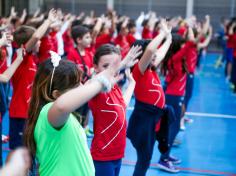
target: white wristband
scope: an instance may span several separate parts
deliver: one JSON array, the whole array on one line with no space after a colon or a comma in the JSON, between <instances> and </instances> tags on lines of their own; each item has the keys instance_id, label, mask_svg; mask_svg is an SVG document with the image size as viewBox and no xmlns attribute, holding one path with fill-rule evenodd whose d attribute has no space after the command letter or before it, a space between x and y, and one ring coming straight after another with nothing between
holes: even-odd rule
<instances>
[{"instance_id":1,"label":"white wristband","mask_svg":"<svg viewBox=\"0 0 236 176\"><path fill-rule=\"evenodd\" d=\"M109 92L111 90L112 86L110 82L106 77L102 76L98 76L94 77L94 80L96 80L101 83L103 87L102 91L105 92Z\"/></svg>"}]
</instances>

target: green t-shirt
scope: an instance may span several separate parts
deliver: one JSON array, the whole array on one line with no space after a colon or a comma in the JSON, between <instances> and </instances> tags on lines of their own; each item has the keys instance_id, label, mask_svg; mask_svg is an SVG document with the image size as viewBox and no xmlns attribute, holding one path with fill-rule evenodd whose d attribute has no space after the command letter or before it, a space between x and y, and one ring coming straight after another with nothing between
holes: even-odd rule
<instances>
[{"instance_id":1,"label":"green t-shirt","mask_svg":"<svg viewBox=\"0 0 236 176\"><path fill-rule=\"evenodd\" d=\"M35 129L34 134L36 145L36 157L39 162L39 170L40 176L95 176L95 171L93 162L87 143L86 136L82 127L73 115L71 114L64 126L59 130L57 130L51 126L51 125L48 121L47 115L52 103L49 103L43 107L39 115Z\"/></svg>"}]
</instances>

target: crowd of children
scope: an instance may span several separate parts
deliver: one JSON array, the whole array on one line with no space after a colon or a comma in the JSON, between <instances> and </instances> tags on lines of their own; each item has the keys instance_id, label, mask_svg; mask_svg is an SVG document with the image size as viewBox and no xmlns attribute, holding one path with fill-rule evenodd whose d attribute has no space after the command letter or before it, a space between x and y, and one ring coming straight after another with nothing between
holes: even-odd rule
<instances>
[{"instance_id":1,"label":"crowd of children","mask_svg":"<svg viewBox=\"0 0 236 176\"><path fill-rule=\"evenodd\" d=\"M153 11L146 15L142 12L136 21L126 16L120 16L111 10L99 17L95 17L93 12L88 17L82 13L78 16L70 14L65 14L60 10L51 9L48 14L37 11L32 17L24 10L19 18L13 6L9 17L1 17L0 22L0 114L2 118L9 109L9 146L11 150L24 146L28 149L29 154L23 149L18 149L15 153L25 152L26 160L22 173L29 169L29 159L35 165L35 161L39 167L30 167L43 176L53 175L110 176L118 176L119 174L126 146L126 134L138 154L133 176L145 176L152 157L155 142L158 141L158 148L161 154L158 164L158 168L174 173L180 172L174 164L179 164L181 160L171 155L171 149L177 137L178 132L185 129L184 123L185 115L193 91L194 75L200 57L201 50L207 47L212 37L212 29L208 15L203 22L198 22L195 16L185 19L179 17L167 18L157 17ZM236 23L234 19L229 25L227 34L228 38L227 56L229 64L233 61L232 81L236 87L236 59L234 47ZM86 140L89 112L91 110L93 119L93 137L90 151ZM126 110L134 93L135 105L128 124L126 118ZM8 108L9 87L12 87L12 97ZM12 175L5 166L2 171L6 175ZM10 161L17 157L13 153L9 160L9 169L12 165ZM0 151L0 165L2 165L2 151ZM122 87L126 81L126 87L122 92ZM160 78L164 78L163 85Z\"/></svg>"},{"instance_id":2,"label":"crowd of children","mask_svg":"<svg viewBox=\"0 0 236 176\"><path fill-rule=\"evenodd\" d=\"M222 64L225 63L225 73L226 81L229 83L230 87L233 91L233 93L236 93L236 47L236 17L230 19L230 20L222 18L222 19L219 30L218 30L216 35L218 38L219 44L223 51L222 57L220 58L216 64L216 68L217 67Z\"/></svg>"}]
</instances>

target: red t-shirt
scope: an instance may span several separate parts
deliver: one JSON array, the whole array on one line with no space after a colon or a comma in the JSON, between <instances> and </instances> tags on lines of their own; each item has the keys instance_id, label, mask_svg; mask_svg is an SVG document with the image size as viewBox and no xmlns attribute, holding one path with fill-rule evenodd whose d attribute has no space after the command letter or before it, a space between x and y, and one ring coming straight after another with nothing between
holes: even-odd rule
<instances>
[{"instance_id":1,"label":"red t-shirt","mask_svg":"<svg viewBox=\"0 0 236 176\"><path fill-rule=\"evenodd\" d=\"M153 38L154 38L159 35L160 32L158 31L154 31L153 34Z\"/></svg>"},{"instance_id":2,"label":"red t-shirt","mask_svg":"<svg viewBox=\"0 0 236 176\"><path fill-rule=\"evenodd\" d=\"M69 49L73 47L74 46L73 39L69 36L68 32L70 32L68 30L66 31L65 32L62 36L64 44L64 50L67 54L69 50Z\"/></svg>"},{"instance_id":3,"label":"red t-shirt","mask_svg":"<svg viewBox=\"0 0 236 176\"><path fill-rule=\"evenodd\" d=\"M7 68L7 51L5 47L1 47L0 52L1 52L0 65L0 74L4 72Z\"/></svg>"},{"instance_id":4,"label":"red t-shirt","mask_svg":"<svg viewBox=\"0 0 236 176\"><path fill-rule=\"evenodd\" d=\"M183 67L182 64L183 58L187 56L188 51L191 51L191 47L194 47L194 43L190 42L187 42L177 53L173 55L171 59L169 59L168 64L168 73L166 76L165 82L167 83L167 88L165 93L171 95L183 96L185 93L186 83L187 77L186 72L183 71Z\"/></svg>"},{"instance_id":5,"label":"red t-shirt","mask_svg":"<svg viewBox=\"0 0 236 176\"><path fill-rule=\"evenodd\" d=\"M234 35L227 35L228 37L227 44L227 48L234 48L235 43L234 42Z\"/></svg>"},{"instance_id":6,"label":"red t-shirt","mask_svg":"<svg viewBox=\"0 0 236 176\"><path fill-rule=\"evenodd\" d=\"M136 41L136 39L132 33L129 33L127 36L127 40L130 46Z\"/></svg>"},{"instance_id":7,"label":"red t-shirt","mask_svg":"<svg viewBox=\"0 0 236 176\"><path fill-rule=\"evenodd\" d=\"M153 38L153 34L151 30L147 27L144 27L142 33L142 38L145 39L152 39Z\"/></svg>"},{"instance_id":8,"label":"red t-shirt","mask_svg":"<svg viewBox=\"0 0 236 176\"><path fill-rule=\"evenodd\" d=\"M24 57L23 61L17 69L12 78L13 91L12 100L11 99L9 114L11 118L27 118L28 116L28 111L31 94L33 83L37 68L36 65L34 61L35 57L32 53L27 53ZM15 53L13 58L17 58Z\"/></svg>"},{"instance_id":9,"label":"red t-shirt","mask_svg":"<svg viewBox=\"0 0 236 176\"><path fill-rule=\"evenodd\" d=\"M197 62L197 46L195 45L194 47L190 47L188 51L186 56L187 68L189 72L189 73L193 74L195 71L196 66Z\"/></svg>"},{"instance_id":10,"label":"red t-shirt","mask_svg":"<svg viewBox=\"0 0 236 176\"><path fill-rule=\"evenodd\" d=\"M51 33L41 38L41 43L39 49L39 64L46 60L46 59L50 58L49 50L50 52L50 50L56 52L57 52L57 42L56 35L53 33Z\"/></svg>"},{"instance_id":11,"label":"red t-shirt","mask_svg":"<svg viewBox=\"0 0 236 176\"><path fill-rule=\"evenodd\" d=\"M122 59L124 58L129 51L130 47L129 42L127 40L126 36L123 36L119 35L115 38L114 42L115 44L120 46Z\"/></svg>"},{"instance_id":12,"label":"red t-shirt","mask_svg":"<svg viewBox=\"0 0 236 176\"><path fill-rule=\"evenodd\" d=\"M234 47L233 56L235 60L236 58L236 34L233 34L232 39L233 44L234 43L233 49Z\"/></svg>"},{"instance_id":13,"label":"red t-shirt","mask_svg":"<svg viewBox=\"0 0 236 176\"><path fill-rule=\"evenodd\" d=\"M68 60L72 61L73 62L78 65L78 66L84 73L85 69L84 66L85 66L87 70L87 73L90 77L91 73L91 68L93 68L93 58L94 54L93 51L95 50L91 49L85 49L85 54L84 56L79 55L79 54L76 48L73 47L69 49L68 52L67 56ZM83 62L81 56L82 58L83 56L84 63L83 65Z\"/></svg>"},{"instance_id":14,"label":"red t-shirt","mask_svg":"<svg viewBox=\"0 0 236 176\"><path fill-rule=\"evenodd\" d=\"M126 144L126 106L124 102L120 88L116 84L109 93L101 93L89 101L89 106L92 112L94 120L94 137L92 141L91 148L91 153L94 160L103 161L108 161L120 159L124 157L125 148Z\"/></svg>"},{"instance_id":15,"label":"red t-shirt","mask_svg":"<svg viewBox=\"0 0 236 176\"><path fill-rule=\"evenodd\" d=\"M163 89L159 78L156 72L149 69L148 69L142 74L139 68L138 64L137 63L134 67L133 72L133 76L136 82L136 84L134 92L136 99L144 103L150 104L158 107L159 108L163 108L165 104L165 97Z\"/></svg>"},{"instance_id":16,"label":"red t-shirt","mask_svg":"<svg viewBox=\"0 0 236 176\"><path fill-rule=\"evenodd\" d=\"M112 37L112 35L110 34L101 34L97 36L95 45L95 49L99 48L100 46L104 44L111 43Z\"/></svg>"},{"instance_id":17,"label":"red t-shirt","mask_svg":"<svg viewBox=\"0 0 236 176\"><path fill-rule=\"evenodd\" d=\"M183 26L179 28L177 33L182 36L184 36L185 32L186 34L187 28L184 26Z\"/></svg>"}]
</instances>

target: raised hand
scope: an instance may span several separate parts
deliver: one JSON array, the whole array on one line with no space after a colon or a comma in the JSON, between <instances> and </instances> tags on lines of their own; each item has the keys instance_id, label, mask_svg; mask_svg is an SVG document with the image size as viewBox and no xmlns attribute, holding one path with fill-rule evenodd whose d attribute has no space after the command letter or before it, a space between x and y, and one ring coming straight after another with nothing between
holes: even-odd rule
<instances>
[{"instance_id":1,"label":"raised hand","mask_svg":"<svg viewBox=\"0 0 236 176\"><path fill-rule=\"evenodd\" d=\"M6 46L10 45L13 40L13 36L8 32L4 32L6 33L3 33L2 38L0 38L0 46Z\"/></svg>"},{"instance_id":2,"label":"raised hand","mask_svg":"<svg viewBox=\"0 0 236 176\"><path fill-rule=\"evenodd\" d=\"M13 18L17 16L17 12L15 11L15 7L14 6L12 7L11 8L10 16L13 17Z\"/></svg>"},{"instance_id":3,"label":"raised hand","mask_svg":"<svg viewBox=\"0 0 236 176\"><path fill-rule=\"evenodd\" d=\"M167 35L171 33L172 28L168 26L168 24L165 19L162 19L160 23L160 29Z\"/></svg>"},{"instance_id":4,"label":"raised hand","mask_svg":"<svg viewBox=\"0 0 236 176\"><path fill-rule=\"evenodd\" d=\"M33 18L35 18L39 15L40 11L39 7L35 12L33 16Z\"/></svg>"},{"instance_id":5,"label":"raised hand","mask_svg":"<svg viewBox=\"0 0 236 176\"><path fill-rule=\"evenodd\" d=\"M120 69L127 68L129 68L136 64L138 61L137 57L144 51L140 50L142 49L142 47L137 45L137 46L134 47L134 46L130 49L128 53L125 57L121 63Z\"/></svg>"},{"instance_id":6,"label":"raised hand","mask_svg":"<svg viewBox=\"0 0 236 176\"><path fill-rule=\"evenodd\" d=\"M48 20L52 23L57 21L58 20L57 11L55 9L51 9L49 12L48 16Z\"/></svg>"}]
</instances>

